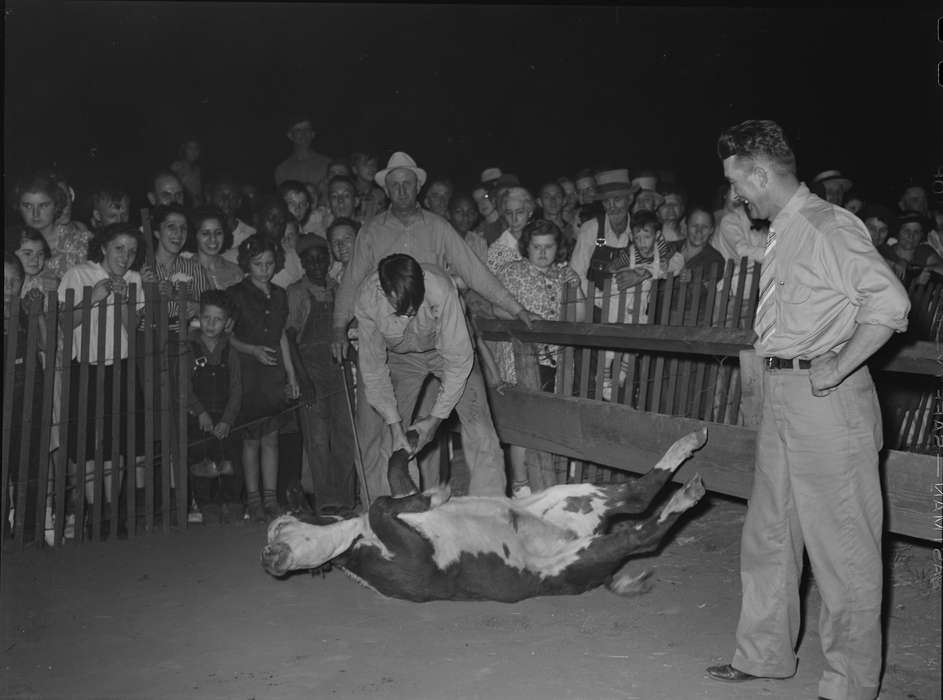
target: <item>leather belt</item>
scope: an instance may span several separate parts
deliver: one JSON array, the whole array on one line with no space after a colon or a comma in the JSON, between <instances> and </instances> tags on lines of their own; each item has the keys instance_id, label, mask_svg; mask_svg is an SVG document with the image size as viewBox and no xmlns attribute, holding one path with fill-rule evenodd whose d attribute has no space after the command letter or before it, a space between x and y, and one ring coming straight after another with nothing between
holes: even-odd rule
<instances>
[{"instance_id":1,"label":"leather belt","mask_svg":"<svg viewBox=\"0 0 943 700\"><path fill-rule=\"evenodd\" d=\"M806 370L811 368L811 361L802 359L790 359L775 357L763 357L763 363L765 368L771 370Z\"/></svg>"}]
</instances>

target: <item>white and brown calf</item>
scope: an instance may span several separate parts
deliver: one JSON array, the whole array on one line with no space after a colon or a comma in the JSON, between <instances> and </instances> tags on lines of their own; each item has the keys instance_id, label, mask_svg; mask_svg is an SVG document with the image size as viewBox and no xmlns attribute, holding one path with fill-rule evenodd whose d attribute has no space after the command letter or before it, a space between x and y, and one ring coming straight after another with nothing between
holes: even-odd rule
<instances>
[{"instance_id":1,"label":"white and brown calf","mask_svg":"<svg viewBox=\"0 0 943 700\"><path fill-rule=\"evenodd\" d=\"M577 594L606 584L617 593L633 592L640 578L617 573L631 555L654 550L682 513L696 504L705 493L700 477L696 475L655 514L643 520L625 520L607 529L610 516L643 514L678 466L706 441L706 429L680 438L649 473L624 483L596 486L589 484L557 485L521 500L493 497L459 497L450 500L447 486L401 498L381 497L372 504L367 514L326 525L312 525L290 516L278 517L268 527L268 543L262 551L262 564L269 573L278 577L292 570L316 568L330 562L383 595L419 602L433 600L491 600L511 602L535 596Z\"/></svg>"}]
</instances>

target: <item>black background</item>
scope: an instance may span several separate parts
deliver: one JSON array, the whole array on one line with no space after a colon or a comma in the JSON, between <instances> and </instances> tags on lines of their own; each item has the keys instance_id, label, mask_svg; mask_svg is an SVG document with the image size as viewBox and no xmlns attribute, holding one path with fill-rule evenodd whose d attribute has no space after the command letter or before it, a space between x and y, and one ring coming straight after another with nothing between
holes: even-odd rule
<instances>
[{"instance_id":1,"label":"black background","mask_svg":"<svg viewBox=\"0 0 943 700\"><path fill-rule=\"evenodd\" d=\"M832 167L851 175L864 193L888 202L910 178L929 186L941 158L941 89L937 87L937 62L943 58L935 13L904 5L886 9L681 6L468 5L126 2L19 2L7 2L5 29L5 175L53 163L81 184L103 174L115 175L136 197L143 193L147 174L170 163L184 138L201 139L205 175L228 170L264 188L271 187L272 169L289 151L284 122L293 112L310 111L319 131L316 149L332 156L365 149L379 153L382 165L393 150L406 150L432 174L449 174L466 188L486 166L498 165L532 186L583 167L674 168L693 193L706 196L723 180L714 145L720 129L746 118L779 120L791 137L803 178ZM87 154L94 145L100 157L91 163Z\"/></svg>"}]
</instances>

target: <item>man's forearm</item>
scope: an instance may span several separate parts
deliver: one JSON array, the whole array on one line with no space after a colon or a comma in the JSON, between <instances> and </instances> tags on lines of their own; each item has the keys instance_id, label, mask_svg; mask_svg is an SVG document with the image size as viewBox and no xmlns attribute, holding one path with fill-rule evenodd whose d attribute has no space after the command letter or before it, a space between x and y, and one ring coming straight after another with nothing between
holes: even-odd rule
<instances>
[{"instance_id":1,"label":"man's forearm","mask_svg":"<svg viewBox=\"0 0 943 700\"><path fill-rule=\"evenodd\" d=\"M894 328L877 324L858 324L852 337L838 354L837 358L839 371L843 379L859 367L888 341L894 333Z\"/></svg>"}]
</instances>

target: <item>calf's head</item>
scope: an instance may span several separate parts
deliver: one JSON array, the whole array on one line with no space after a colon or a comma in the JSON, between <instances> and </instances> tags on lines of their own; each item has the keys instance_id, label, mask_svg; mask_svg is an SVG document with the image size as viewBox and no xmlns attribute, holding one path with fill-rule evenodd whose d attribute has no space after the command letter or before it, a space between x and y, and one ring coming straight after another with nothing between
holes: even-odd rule
<instances>
[{"instance_id":1,"label":"calf's head","mask_svg":"<svg viewBox=\"0 0 943 700\"><path fill-rule=\"evenodd\" d=\"M261 562L264 569L274 576L281 576L292 570L317 568L347 551L364 532L366 527L366 516L341 521L328 525L312 525L304 523L292 516L286 515L273 520L268 527L268 544L262 549Z\"/></svg>"}]
</instances>

